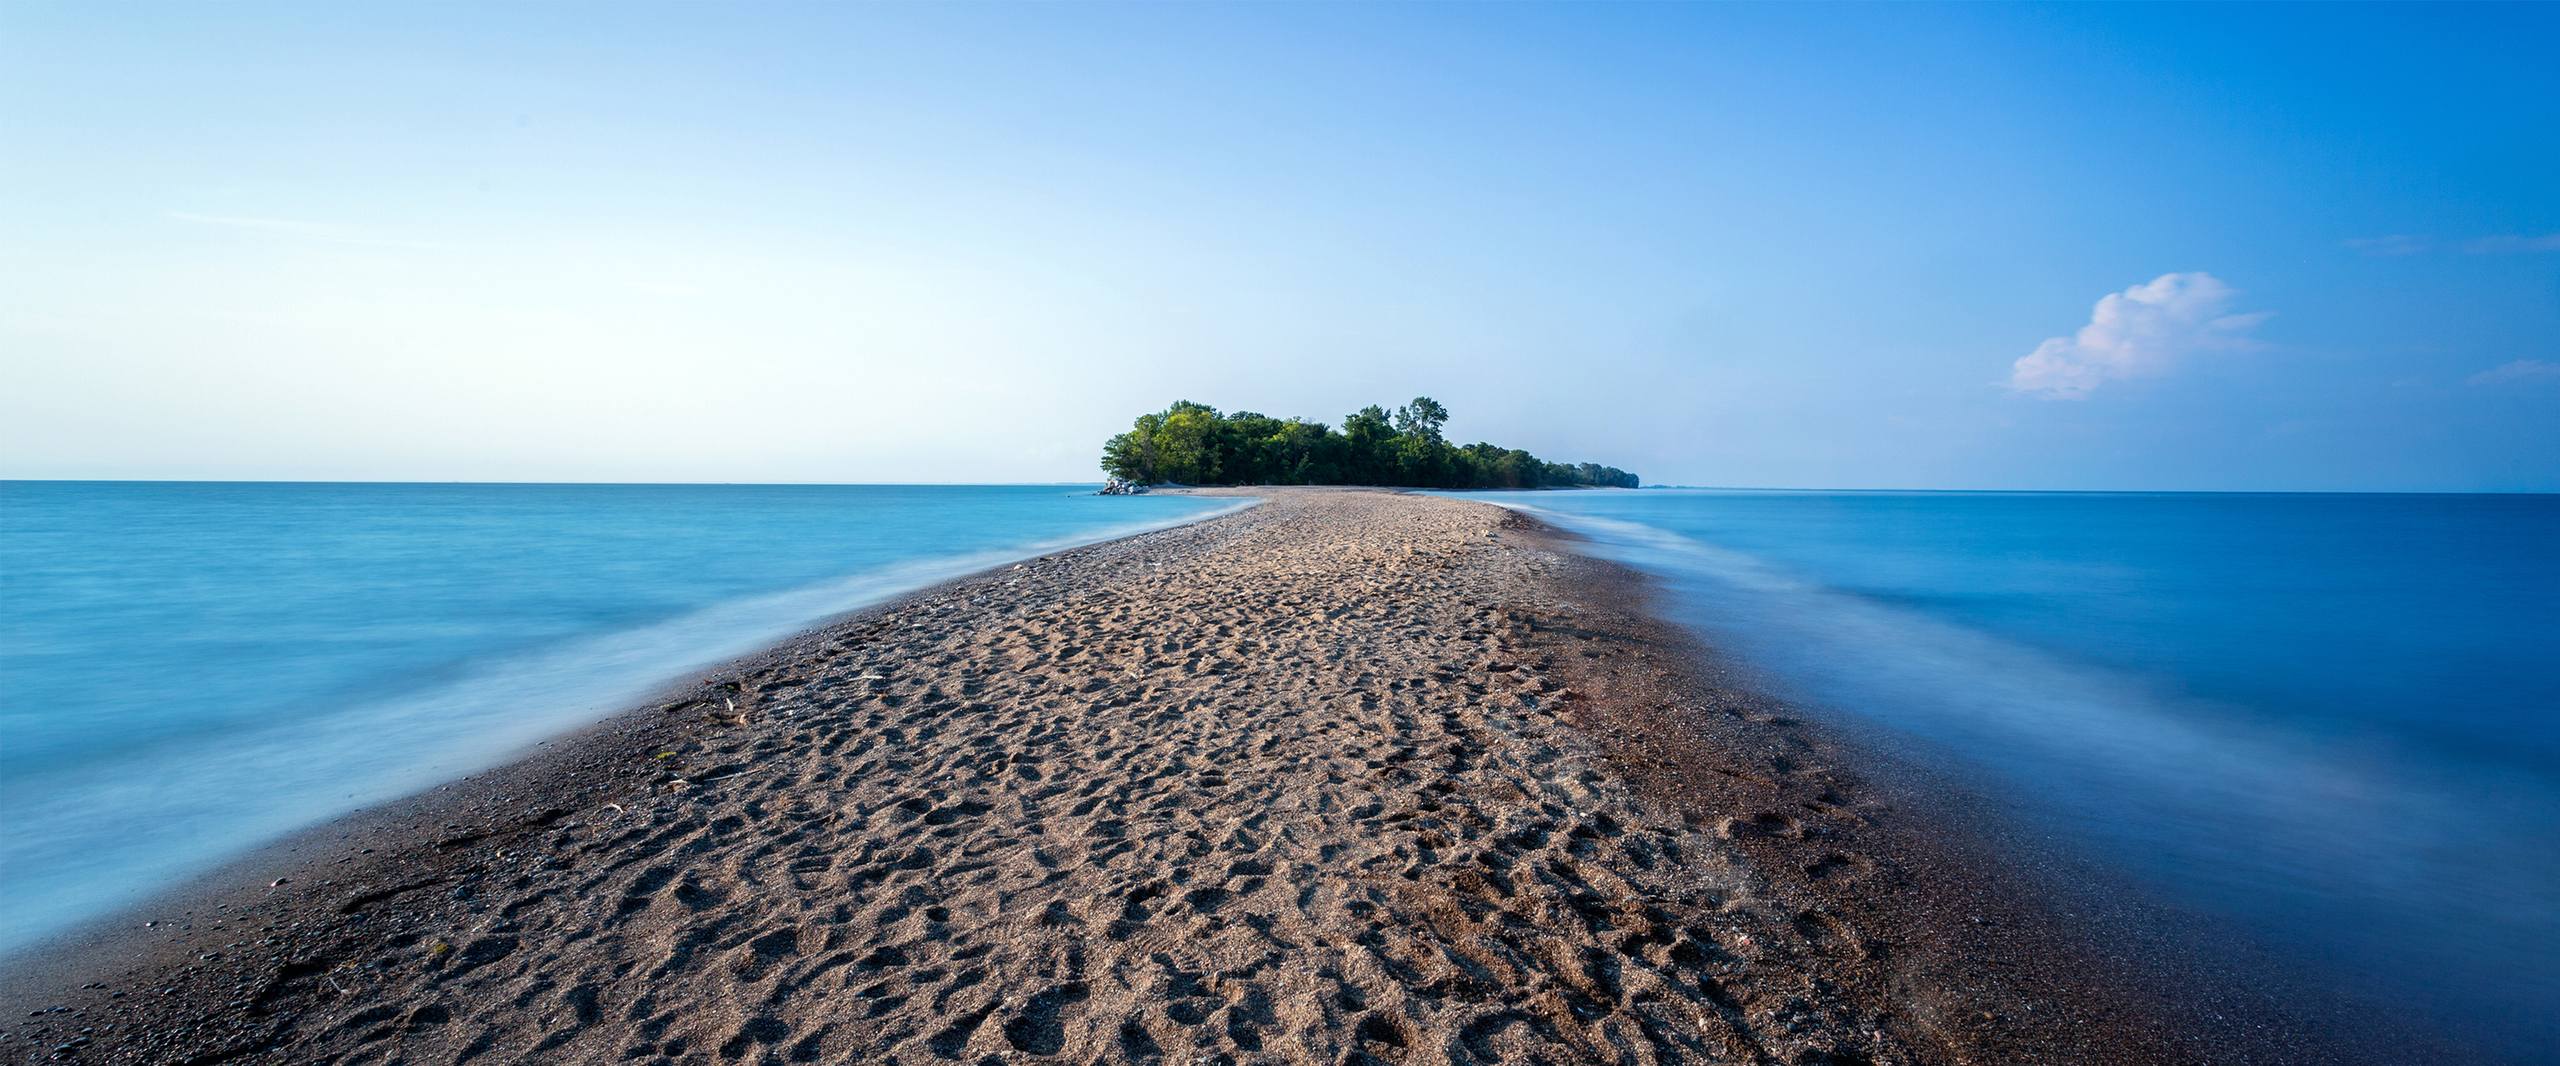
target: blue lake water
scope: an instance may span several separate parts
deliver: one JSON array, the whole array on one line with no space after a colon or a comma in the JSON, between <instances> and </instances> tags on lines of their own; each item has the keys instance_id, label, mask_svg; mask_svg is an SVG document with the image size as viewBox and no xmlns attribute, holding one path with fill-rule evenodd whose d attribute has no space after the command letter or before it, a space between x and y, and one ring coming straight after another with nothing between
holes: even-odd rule
<instances>
[{"instance_id":1,"label":"blue lake water","mask_svg":"<svg viewBox=\"0 0 2560 1066\"><path fill-rule=\"evenodd\" d=\"M536 741L613 712L690 672L754 650L837 613L1006 560L1203 516L1238 501L1164 496L1102 498L1073 486L650 486L0 482L0 901L0 952L109 911L268 838L492 764Z\"/></svg>"},{"instance_id":2,"label":"blue lake water","mask_svg":"<svg viewBox=\"0 0 2560 1066\"><path fill-rule=\"evenodd\" d=\"M2123 873L2173 907L2236 928L2288 970L2516 1058L2549 1059L2560 1036L2560 642L2560 496L1736 492L1648 490L1470 495L1530 508L1592 538L1594 549L1663 578L1670 610L1789 697L1965 780L2028 827Z\"/></svg>"}]
</instances>

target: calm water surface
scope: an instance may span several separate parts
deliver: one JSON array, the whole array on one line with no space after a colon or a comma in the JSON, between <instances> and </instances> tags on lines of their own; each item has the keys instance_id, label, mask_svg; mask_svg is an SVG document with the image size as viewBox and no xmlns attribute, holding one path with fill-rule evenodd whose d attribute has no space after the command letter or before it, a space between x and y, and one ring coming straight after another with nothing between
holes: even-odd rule
<instances>
[{"instance_id":1,"label":"calm water surface","mask_svg":"<svg viewBox=\"0 0 2560 1066\"><path fill-rule=\"evenodd\" d=\"M531 743L614 711L676 677L763 646L830 615L1004 560L1206 515L1237 501L1162 496L1101 498L1071 486L597 486L0 482L0 901L0 952L106 912L265 839L489 765Z\"/></svg>"},{"instance_id":2,"label":"calm water surface","mask_svg":"<svg viewBox=\"0 0 2560 1066\"><path fill-rule=\"evenodd\" d=\"M2402 1011L2518 1058L2551 1059L2560 1036L2560 647L2560 496L1893 493L1648 491L1482 494L1536 510L1593 539L1598 551L1663 577L1679 617L1795 698L1963 776L2030 826L2125 872L2175 906L2230 923L2318 985Z\"/></svg>"}]
</instances>

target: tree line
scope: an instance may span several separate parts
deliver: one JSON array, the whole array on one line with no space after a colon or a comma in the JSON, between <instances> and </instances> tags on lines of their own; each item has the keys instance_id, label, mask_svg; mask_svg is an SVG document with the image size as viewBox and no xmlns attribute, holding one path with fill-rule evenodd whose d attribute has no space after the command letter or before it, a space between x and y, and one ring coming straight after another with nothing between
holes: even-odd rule
<instances>
[{"instance_id":1,"label":"tree line","mask_svg":"<svg viewBox=\"0 0 2560 1066\"><path fill-rule=\"evenodd\" d=\"M1281 419L1245 411L1230 413L1189 401L1177 402L1162 411L1139 416L1131 429L1106 441L1100 465L1111 479L1142 485L1169 483L1201 485L1274 484L1359 484L1468 489L1522 489L1576 487L1639 487L1638 476L1611 466L1545 462L1523 450L1482 443L1454 446L1443 437L1448 410L1426 396L1392 411L1371 404L1345 417L1341 429L1298 418Z\"/></svg>"}]
</instances>

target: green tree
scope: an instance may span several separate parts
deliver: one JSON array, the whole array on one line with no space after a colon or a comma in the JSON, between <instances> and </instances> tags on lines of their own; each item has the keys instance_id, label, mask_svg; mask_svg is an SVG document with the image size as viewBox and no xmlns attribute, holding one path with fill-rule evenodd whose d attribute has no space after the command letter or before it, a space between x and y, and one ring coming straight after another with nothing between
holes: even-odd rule
<instances>
[{"instance_id":1,"label":"green tree","mask_svg":"<svg viewBox=\"0 0 2560 1066\"><path fill-rule=\"evenodd\" d=\"M1610 466L1543 462L1525 451L1480 442L1460 448L1447 443L1444 430L1450 412L1429 397L1418 397L1392 412L1373 404L1347 415L1339 433L1323 423L1296 418L1280 419L1245 410L1226 415L1209 406L1185 400L1135 419L1130 430L1107 439L1100 463L1109 476L1138 483L1243 484L1389 484L1445 488L1637 487L1637 476Z\"/></svg>"},{"instance_id":2,"label":"green tree","mask_svg":"<svg viewBox=\"0 0 2560 1066\"><path fill-rule=\"evenodd\" d=\"M1108 478L1145 484L1155 481L1153 466L1149 456L1151 439L1133 430L1115 435L1107 440L1103 448L1102 466Z\"/></svg>"},{"instance_id":3,"label":"green tree","mask_svg":"<svg viewBox=\"0 0 2560 1066\"><path fill-rule=\"evenodd\" d=\"M1446 408L1428 397L1418 397L1397 411L1394 425L1399 434L1423 439L1436 443L1442 442L1442 428L1449 416Z\"/></svg>"},{"instance_id":4,"label":"green tree","mask_svg":"<svg viewBox=\"0 0 2560 1066\"><path fill-rule=\"evenodd\" d=\"M1221 458L1217 449L1219 415L1213 407L1180 400L1166 411L1154 434L1156 470L1161 480L1186 484L1211 484L1218 479Z\"/></svg>"},{"instance_id":5,"label":"green tree","mask_svg":"<svg viewBox=\"0 0 2560 1066\"><path fill-rule=\"evenodd\" d=\"M1353 483L1384 484L1391 480L1395 471L1395 444L1397 435L1385 410L1377 405L1369 405L1345 417L1343 428L1345 457L1343 474Z\"/></svg>"}]
</instances>

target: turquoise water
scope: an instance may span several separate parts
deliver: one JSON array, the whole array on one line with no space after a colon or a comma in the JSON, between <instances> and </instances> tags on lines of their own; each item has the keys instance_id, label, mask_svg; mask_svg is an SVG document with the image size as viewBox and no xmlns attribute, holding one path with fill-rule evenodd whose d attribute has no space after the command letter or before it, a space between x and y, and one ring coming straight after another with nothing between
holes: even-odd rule
<instances>
[{"instance_id":1,"label":"turquoise water","mask_svg":"<svg viewBox=\"0 0 2560 1066\"><path fill-rule=\"evenodd\" d=\"M0 951L102 914L266 839L487 766L541 739L609 714L683 674L759 648L834 614L999 562L1226 510L1237 501L1161 496L1102 498L1072 486L653 486L0 482L0 878Z\"/></svg>"},{"instance_id":2,"label":"turquoise water","mask_svg":"<svg viewBox=\"0 0 2560 1066\"><path fill-rule=\"evenodd\" d=\"M1596 550L1662 577L1672 612L1787 694L1968 784L2029 828L2124 875L2175 908L2238 930L2286 971L2516 1058L2548 1059L2560 1031L2560 757L2560 496L1716 492L1651 490L1474 495L1537 510L1590 537Z\"/></svg>"}]
</instances>

